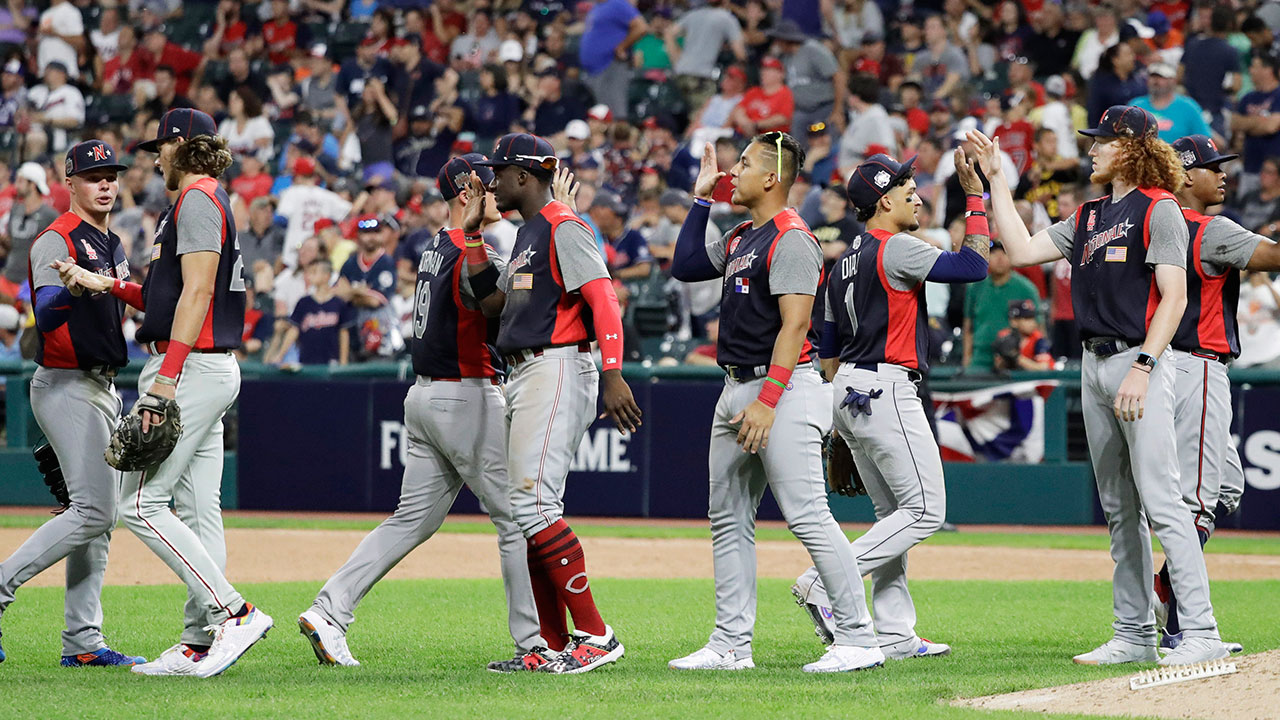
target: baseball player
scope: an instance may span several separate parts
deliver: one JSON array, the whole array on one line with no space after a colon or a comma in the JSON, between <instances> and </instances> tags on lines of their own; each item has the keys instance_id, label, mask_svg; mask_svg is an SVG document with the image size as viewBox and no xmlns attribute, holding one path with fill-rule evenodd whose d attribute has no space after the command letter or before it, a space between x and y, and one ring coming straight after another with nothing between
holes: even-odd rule
<instances>
[{"instance_id":1,"label":"baseball player","mask_svg":"<svg viewBox=\"0 0 1280 720\"><path fill-rule=\"evenodd\" d=\"M451 225L441 230L420 257L410 347L417 380L405 399L405 418L409 447L400 503L394 514L365 538L346 562L322 588L312 607L297 620L321 664L359 665L348 649L345 634L353 620L355 607L375 583L410 552L435 534L465 481L476 494L497 528L511 634L516 644L516 658L489 663L490 671L509 672L523 669L523 656L542 645L527 564L525 538L511 516L503 435L506 404L502 389L499 357L489 342L493 325L480 311L468 274L462 226L463 207L468 201L470 173L475 170L486 185L493 181L492 170L475 164L486 159L482 154L472 153L453 158L439 171L439 189L451 206ZM501 219L491 198L485 204L484 225ZM486 245L489 261L500 268L503 264Z\"/></svg>"},{"instance_id":2,"label":"baseball player","mask_svg":"<svg viewBox=\"0 0 1280 720\"><path fill-rule=\"evenodd\" d=\"M941 456L916 385L927 370L928 324L924 282L975 282L986 277L990 235L983 203L983 188L970 159L957 149L955 163L966 197L966 235L958 252L944 252L908 233L918 229L919 199L911 160L901 164L881 153L865 160L848 179L847 195L867 231L847 240L849 248L834 266L829 281L820 355L824 373L834 385L834 427L851 449L858 472L875 506L877 522L851 545L860 572L871 574L873 618L880 648L886 658L895 659L948 655L951 647L920 638L915 631L916 613L906 582L907 551L936 532L945 520L946 500ZM808 569L791 589L799 604L808 611L820 638L829 644L834 638L829 601L816 567Z\"/></svg>"},{"instance_id":3,"label":"baseball player","mask_svg":"<svg viewBox=\"0 0 1280 720\"><path fill-rule=\"evenodd\" d=\"M1260 271L1280 270L1280 244L1246 230L1227 217L1204 215L1207 209L1225 200L1223 164L1239 156L1221 154L1212 140L1204 135L1190 135L1172 143L1188 176L1177 194L1188 229L1187 308L1171 342L1177 361L1175 416L1183 501L1193 512L1195 529L1202 546L1212 534L1219 501L1230 513L1238 506L1244 483L1242 464L1230 433L1232 408L1227 366L1240 352L1237 312L1239 293L1239 268ZM1177 599L1170 582L1168 563L1155 576L1157 626L1162 630L1161 645L1175 648L1181 639ZM1228 648L1234 650L1240 645L1231 643Z\"/></svg>"},{"instance_id":4,"label":"baseball player","mask_svg":"<svg viewBox=\"0 0 1280 720\"><path fill-rule=\"evenodd\" d=\"M1075 662L1087 665L1158 661L1163 665L1183 665L1227 656L1213 614L1204 559L1190 515L1183 504L1174 418L1177 361L1169 346L1186 308L1187 225L1173 192L1183 186L1185 174L1175 151L1157 137L1156 118L1143 109L1120 105L1107 109L1094 129L1080 131L1095 140L1089 152L1093 164L1092 183L1112 186L1112 194L1082 204L1071 216L1031 236L1017 214L1007 180L999 170L999 145L977 131L969 133L982 167L991 180L992 208L1005 247L1015 266L1041 264L1065 257L1073 263L1072 302L1085 350L1082 371L1083 416L1101 504L1108 522L1113 560L1114 637L1092 651L1074 657ZM1153 607L1151 531L1158 537L1168 558L1184 639L1179 647L1159 657Z\"/></svg>"},{"instance_id":5,"label":"baseball player","mask_svg":"<svg viewBox=\"0 0 1280 720\"><path fill-rule=\"evenodd\" d=\"M635 432L642 414L621 374L622 328L618 303L606 268L591 231L569 206L552 198L551 184L556 165L555 149L545 140L525 133L512 133L498 139L491 159L476 164L494 168L493 199L498 212L518 211L524 220L506 268L501 270L489 259L479 232L489 204L479 177L473 173L463 222L464 244L472 291L488 316L501 315L497 346L512 369L507 383L506 438L511 513L527 540L531 581L545 647L536 648L522 658L525 669L562 674L585 673L622 658L625 649L598 612L592 596L581 545L563 516L563 494L570 463L595 414L598 386L603 384L604 412L622 432ZM589 343L598 338L604 372L597 372ZM564 609L571 613L575 631L569 635Z\"/></svg>"},{"instance_id":6,"label":"baseball player","mask_svg":"<svg viewBox=\"0 0 1280 720\"><path fill-rule=\"evenodd\" d=\"M242 599L223 574L226 556L220 509L223 448L222 417L236 399L240 383L239 367L231 351L240 346L245 308L245 280L229 199L216 180L233 160L210 115L191 109L172 109L162 116L155 139L138 147L155 153L168 190L180 193L158 223L147 276L142 286L116 279L109 292L146 312L136 338L151 354L139 378L140 391L178 402L185 430L171 455L157 467L124 475L121 492L123 522L185 582L189 591L182 640L153 661L133 668L138 674L214 676L229 667L272 627L272 618ZM143 427L164 417L144 412ZM168 508L173 500L177 517Z\"/></svg>"},{"instance_id":7,"label":"baseball player","mask_svg":"<svg viewBox=\"0 0 1280 720\"><path fill-rule=\"evenodd\" d=\"M817 240L786 199L805 155L790 134L774 132L754 136L731 171L734 203L749 209L752 218L713 242L706 239L711 193L721 177L711 145L705 147L695 189L695 204L682 226L673 257L672 276L686 282L723 278L717 358L727 377L713 417L709 455L710 508L716 594L716 626L705 647L669 663L670 668L684 670L733 670L753 668L752 642L756 607L755 512L766 485L770 486L792 532L806 546L831 596L836 640L820 660L803 666L806 672L839 672L882 666L885 659L875 638L854 553L829 510L824 484L821 451L822 438L831 426L831 406L812 360L811 309L822 278L822 254Z\"/></svg>"},{"instance_id":8,"label":"baseball player","mask_svg":"<svg viewBox=\"0 0 1280 720\"><path fill-rule=\"evenodd\" d=\"M60 462L70 499L70 507L43 525L0 566L0 615L13 600L17 587L65 557L67 561L62 666L129 666L145 662L146 658L123 655L107 647L102 634L101 592L112 528L115 524L118 474L103 461L103 454L121 407L112 379L128 361L121 325L124 310L118 300L106 295L85 295L79 286L65 283L58 268L66 264L111 278L128 279L130 269L118 236L107 228L118 190L118 173L124 170L110 145L96 139L74 145L67 153L65 173L72 207L37 236L29 251L29 281L33 290L37 330L36 371L30 383L32 410ZM0 662L6 658L0 647Z\"/></svg>"}]
</instances>

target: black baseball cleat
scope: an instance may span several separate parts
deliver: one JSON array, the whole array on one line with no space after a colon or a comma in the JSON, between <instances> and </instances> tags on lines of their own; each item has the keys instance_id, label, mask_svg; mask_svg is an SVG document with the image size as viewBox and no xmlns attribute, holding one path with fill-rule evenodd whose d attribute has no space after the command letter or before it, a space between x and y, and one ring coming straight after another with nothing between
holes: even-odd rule
<instances>
[{"instance_id":1,"label":"black baseball cleat","mask_svg":"<svg viewBox=\"0 0 1280 720\"><path fill-rule=\"evenodd\" d=\"M488 662L487 669L492 672L506 674L524 671L526 670L525 661L526 654L522 653L517 653L513 658L505 660L499 660Z\"/></svg>"}]
</instances>

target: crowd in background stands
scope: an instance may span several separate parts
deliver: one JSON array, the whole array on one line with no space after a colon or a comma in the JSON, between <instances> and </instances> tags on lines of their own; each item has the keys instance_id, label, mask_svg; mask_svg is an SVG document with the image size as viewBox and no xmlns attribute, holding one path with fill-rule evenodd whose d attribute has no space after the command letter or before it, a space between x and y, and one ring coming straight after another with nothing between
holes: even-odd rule
<instances>
[{"instance_id":1,"label":"crowd in background stands","mask_svg":"<svg viewBox=\"0 0 1280 720\"><path fill-rule=\"evenodd\" d=\"M237 161L223 179L233 197L251 296L244 355L275 363L347 362L404 356L418 256L450 216L433 176L452 154L489 151L495 138L517 128L549 138L584 186L577 200L621 289L631 361L713 363L719 284L675 284L666 271L704 145L712 142L722 169L733 165L745 139L760 131L787 129L808 153L792 198L833 262L860 228L845 200L843 179L868 154L913 157L924 207L921 237L948 248L963 234L962 201L951 152L974 126L999 138L1025 221L1037 231L1102 191L1089 185L1087 147L1076 133L1114 103L1134 103L1155 112L1163 139L1204 132L1243 156L1231 165L1227 213L1269 238L1280 231L1280 2L1140 0L1063 3L1046 0L726 0L356 0L130 0L126 3L7 0L0 10L0 231L7 256L0 274L0 359L21 355L27 255L30 242L68 203L61 153L80 138L101 137L134 166L122 176L113 229L122 237L137 277L144 275L157 219L170 200L148 154L133 152L168 107L194 106L216 117ZM1071 268L1066 261L1015 272L997 247L987 280L970 287L929 286L936 362L963 364L975 372L1049 367L1080 355L1069 298ZM1242 290L1243 365L1277 364L1280 353L1280 287L1264 274L1252 274ZM716 191L713 235L742 220L727 179ZM505 255L517 228L505 220L488 229L489 240Z\"/></svg>"}]
</instances>

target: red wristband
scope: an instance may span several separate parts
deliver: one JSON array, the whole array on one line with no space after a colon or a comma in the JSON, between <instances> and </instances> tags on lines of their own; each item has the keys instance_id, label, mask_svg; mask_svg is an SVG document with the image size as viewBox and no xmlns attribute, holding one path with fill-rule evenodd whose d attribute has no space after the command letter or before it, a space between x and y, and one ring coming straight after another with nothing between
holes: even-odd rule
<instances>
[{"instance_id":1,"label":"red wristband","mask_svg":"<svg viewBox=\"0 0 1280 720\"><path fill-rule=\"evenodd\" d=\"M985 213L983 198L977 195L968 195L966 198L965 235L977 235L990 236L989 223Z\"/></svg>"},{"instance_id":2,"label":"red wristband","mask_svg":"<svg viewBox=\"0 0 1280 720\"><path fill-rule=\"evenodd\" d=\"M472 265L480 265L490 261L485 247L482 234L478 233L465 233L464 238L465 254L467 262Z\"/></svg>"},{"instance_id":3,"label":"red wristband","mask_svg":"<svg viewBox=\"0 0 1280 720\"><path fill-rule=\"evenodd\" d=\"M138 309L143 309L143 305L142 288L140 284L128 282L118 279L112 285L109 292L113 296L123 301L127 304Z\"/></svg>"},{"instance_id":4,"label":"red wristband","mask_svg":"<svg viewBox=\"0 0 1280 720\"><path fill-rule=\"evenodd\" d=\"M783 393L788 387L793 370L774 364L770 368L757 398L760 402L771 408L775 408Z\"/></svg>"},{"instance_id":5,"label":"red wristband","mask_svg":"<svg viewBox=\"0 0 1280 720\"><path fill-rule=\"evenodd\" d=\"M180 375L186 359L192 349L191 345L177 341L170 341L166 349L165 356L158 374L176 381Z\"/></svg>"},{"instance_id":6,"label":"red wristband","mask_svg":"<svg viewBox=\"0 0 1280 720\"><path fill-rule=\"evenodd\" d=\"M985 213L985 206L983 198L981 195L966 195L966 212L981 212Z\"/></svg>"}]
</instances>

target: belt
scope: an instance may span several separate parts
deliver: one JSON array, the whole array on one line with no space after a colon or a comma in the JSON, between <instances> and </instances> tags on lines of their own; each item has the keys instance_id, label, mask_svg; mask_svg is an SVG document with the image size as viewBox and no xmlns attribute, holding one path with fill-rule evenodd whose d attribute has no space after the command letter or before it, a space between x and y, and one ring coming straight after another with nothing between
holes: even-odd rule
<instances>
[{"instance_id":1,"label":"belt","mask_svg":"<svg viewBox=\"0 0 1280 720\"><path fill-rule=\"evenodd\" d=\"M879 373L881 363L871 362L856 362L851 364L854 369L875 372ZM908 380L912 382L918 383L923 379L923 375L919 370L910 368L903 366L885 363L906 370Z\"/></svg>"},{"instance_id":2,"label":"belt","mask_svg":"<svg viewBox=\"0 0 1280 720\"><path fill-rule=\"evenodd\" d=\"M450 377L419 376L419 379L428 382L444 382L461 383L464 378ZM476 381L488 380L493 385L501 385L503 380L498 376L494 376L487 378L465 378L466 380L478 380Z\"/></svg>"},{"instance_id":3,"label":"belt","mask_svg":"<svg viewBox=\"0 0 1280 720\"><path fill-rule=\"evenodd\" d=\"M752 380L762 378L768 375L770 365L743 366L724 364L719 365L723 369L727 376L737 382L748 382ZM796 364L795 369L811 366L811 361L803 361Z\"/></svg>"},{"instance_id":4,"label":"belt","mask_svg":"<svg viewBox=\"0 0 1280 720\"><path fill-rule=\"evenodd\" d=\"M1230 364L1233 358L1230 354L1220 353L1216 351L1203 348L1197 348L1189 352L1191 355L1200 358L1214 360L1225 365Z\"/></svg>"},{"instance_id":5,"label":"belt","mask_svg":"<svg viewBox=\"0 0 1280 720\"><path fill-rule=\"evenodd\" d=\"M1084 348L1099 357L1108 357L1132 348L1140 346L1141 342L1131 342L1124 339L1112 337L1095 337L1083 341Z\"/></svg>"},{"instance_id":6,"label":"belt","mask_svg":"<svg viewBox=\"0 0 1280 720\"><path fill-rule=\"evenodd\" d=\"M86 369L85 372L92 375L97 375L104 378L111 379L117 376L119 371L119 368L107 365L102 365Z\"/></svg>"},{"instance_id":7,"label":"belt","mask_svg":"<svg viewBox=\"0 0 1280 720\"><path fill-rule=\"evenodd\" d=\"M530 361L536 357L540 357L544 355L546 350L557 347L574 347L570 344L568 345L547 346L541 347L516 350L503 356L507 364L514 366ZM591 348L590 343L584 341L576 344L576 349L580 352L590 352Z\"/></svg>"},{"instance_id":8,"label":"belt","mask_svg":"<svg viewBox=\"0 0 1280 720\"><path fill-rule=\"evenodd\" d=\"M171 341L157 341L150 343L144 343L143 346L150 355L163 355L166 351ZM213 348L205 349L193 347L190 352L194 353L209 354L222 354L229 353L231 349L225 348Z\"/></svg>"}]
</instances>

